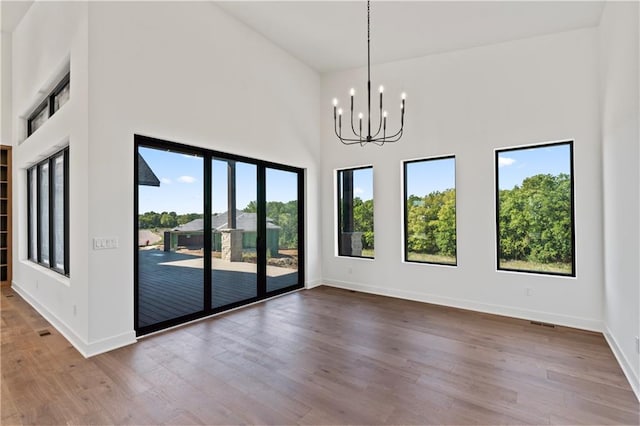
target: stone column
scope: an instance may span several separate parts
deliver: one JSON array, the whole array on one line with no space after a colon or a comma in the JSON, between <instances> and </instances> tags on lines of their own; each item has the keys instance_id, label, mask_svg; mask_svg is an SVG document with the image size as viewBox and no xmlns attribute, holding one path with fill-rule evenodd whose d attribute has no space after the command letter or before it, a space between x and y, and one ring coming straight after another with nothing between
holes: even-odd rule
<instances>
[{"instance_id":1,"label":"stone column","mask_svg":"<svg viewBox=\"0 0 640 426\"><path fill-rule=\"evenodd\" d=\"M232 262L242 262L243 242L243 229L221 229L221 256L222 260Z\"/></svg>"},{"instance_id":2,"label":"stone column","mask_svg":"<svg viewBox=\"0 0 640 426\"><path fill-rule=\"evenodd\" d=\"M362 256L362 247L363 249L362 240L363 232L342 232L342 246L343 254L353 256Z\"/></svg>"}]
</instances>

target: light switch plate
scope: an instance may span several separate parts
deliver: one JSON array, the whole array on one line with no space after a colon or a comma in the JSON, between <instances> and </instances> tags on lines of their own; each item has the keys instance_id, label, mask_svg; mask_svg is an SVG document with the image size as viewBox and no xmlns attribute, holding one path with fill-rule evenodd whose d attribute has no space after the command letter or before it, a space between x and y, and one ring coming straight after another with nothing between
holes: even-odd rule
<instances>
[{"instance_id":1,"label":"light switch plate","mask_svg":"<svg viewBox=\"0 0 640 426\"><path fill-rule=\"evenodd\" d=\"M106 238L93 238L93 249L96 250L110 249L114 249L119 247L119 242L117 237L110 237Z\"/></svg>"}]
</instances>

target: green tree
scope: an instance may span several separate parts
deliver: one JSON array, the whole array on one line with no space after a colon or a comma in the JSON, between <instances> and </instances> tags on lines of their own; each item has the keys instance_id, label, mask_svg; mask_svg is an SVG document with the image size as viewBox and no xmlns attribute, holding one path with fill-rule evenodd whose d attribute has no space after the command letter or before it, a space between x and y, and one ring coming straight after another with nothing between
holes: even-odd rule
<instances>
[{"instance_id":1,"label":"green tree","mask_svg":"<svg viewBox=\"0 0 640 426\"><path fill-rule=\"evenodd\" d=\"M570 176L566 174L560 174L556 176L548 174L540 174L524 179L521 186L516 186L510 190L503 190L499 191L500 212L499 216L500 236L500 258L506 260L523 260L540 263L570 263L572 254L571 221L571 187Z\"/></svg>"}]
</instances>

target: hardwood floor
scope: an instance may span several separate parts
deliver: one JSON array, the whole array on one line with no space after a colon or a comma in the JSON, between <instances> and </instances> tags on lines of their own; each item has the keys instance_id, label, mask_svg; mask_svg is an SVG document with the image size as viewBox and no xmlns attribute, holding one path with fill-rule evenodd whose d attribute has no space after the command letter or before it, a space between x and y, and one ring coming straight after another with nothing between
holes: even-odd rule
<instances>
[{"instance_id":1,"label":"hardwood floor","mask_svg":"<svg viewBox=\"0 0 640 426\"><path fill-rule=\"evenodd\" d=\"M1 424L437 424L639 424L639 405L602 335L559 327L554 329L519 320L324 287L299 292L140 340L137 344L85 360L69 343L25 302L9 289L2 289ZM38 331L48 329L52 334L40 338Z\"/></svg>"}]
</instances>

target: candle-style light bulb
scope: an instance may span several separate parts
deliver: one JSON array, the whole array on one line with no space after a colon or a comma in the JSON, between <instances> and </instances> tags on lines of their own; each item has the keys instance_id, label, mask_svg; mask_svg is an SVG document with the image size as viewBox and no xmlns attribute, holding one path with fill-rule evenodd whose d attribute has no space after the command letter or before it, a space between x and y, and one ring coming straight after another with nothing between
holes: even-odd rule
<instances>
[{"instance_id":1,"label":"candle-style light bulb","mask_svg":"<svg viewBox=\"0 0 640 426\"><path fill-rule=\"evenodd\" d=\"M337 98L333 98L333 105L335 108L338 104L338 100Z\"/></svg>"},{"instance_id":2,"label":"candle-style light bulb","mask_svg":"<svg viewBox=\"0 0 640 426\"><path fill-rule=\"evenodd\" d=\"M358 116L359 120L362 120L363 118L363 113L359 113Z\"/></svg>"},{"instance_id":3,"label":"candle-style light bulb","mask_svg":"<svg viewBox=\"0 0 640 426\"><path fill-rule=\"evenodd\" d=\"M383 117L386 119L388 114L387 111L384 111L383 113Z\"/></svg>"},{"instance_id":4,"label":"candle-style light bulb","mask_svg":"<svg viewBox=\"0 0 640 426\"><path fill-rule=\"evenodd\" d=\"M339 115L341 116L343 112L342 108L339 108L338 111L338 115Z\"/></svg>"},{"instance_id":5,"label":"candle-style light bulb","mask_svg":"<svg viewBox=\"0 0 640 426\"><path fill-rule=\"evenodd\" d=\"M379 92L382 93L384 92L384 87L385 86L381 85L379 87Z\"/></svg>"},{"instance_id":6,"label":"candle-style light bulb","mask_svg":"<svg viewBox=\"0 0 640 426\"><path fill-rule=\"evenodd\" d=\"M350 95L352 98L355 94L355 90L356 89L352 88L350 90Z\"/></svg>"},{"instance_id":7,"label":"candle-style light bulb","mask_svg":"<svg viewBox=\"0 0 640 426\"><path fill-rule=\"evenodd\" d=\"M406 98L406 93L404 92L402 92L401 97L402 100L405 100Z\"/></svg>"}]
</instances>

